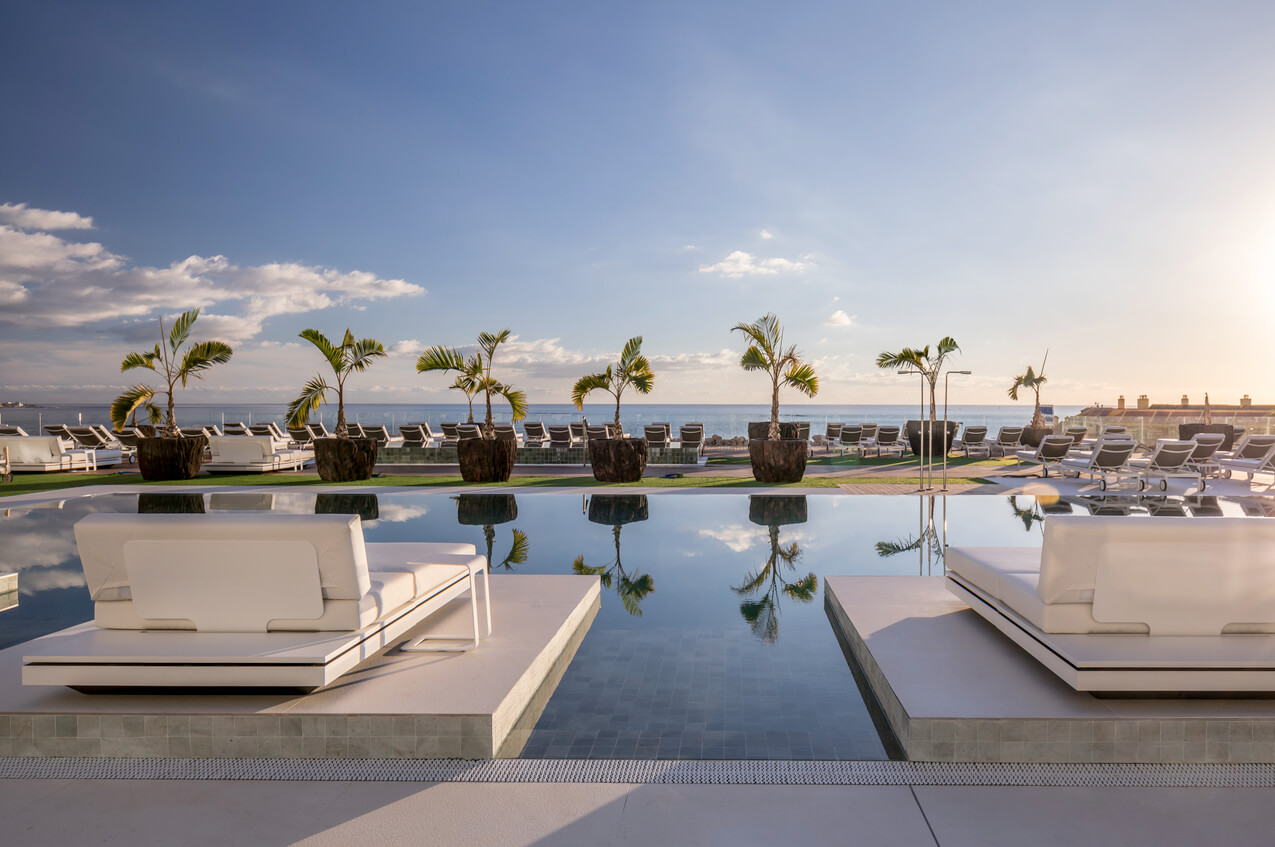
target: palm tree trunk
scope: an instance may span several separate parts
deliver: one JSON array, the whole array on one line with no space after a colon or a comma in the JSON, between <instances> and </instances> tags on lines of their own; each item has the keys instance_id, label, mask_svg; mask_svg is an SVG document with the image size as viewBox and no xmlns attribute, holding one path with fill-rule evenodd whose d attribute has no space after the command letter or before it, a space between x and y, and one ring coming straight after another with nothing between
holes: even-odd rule
<instances>
[{"instance_id":1,"label":"palm tree trunk","mask_svg":"<svg viewBox=\"0 0 1275 847\"><path fill-rule=\"evenodd\" d=\"M472 405L472 395L467 395L468 407L468 417L467 424L474 424Z\"/></svg>"},{"instance_id":2,"label":"palm tree trunk","mask_svg":"<svg viewBox=\"0 0 1275 847\"><path fill-rule=\"evenodd\" d=\"M488 389L486 393L486 414L483 435L484 439L494 439L494 426L491 402L491 393Z\"/></svg>"},{"instance_id":3,"label":"palm tree trunk","mask_svg":"<svg viewBox=\"0 0 1275 847\"><path fill-rule=\"evenodd\" d=\"M1032 420L1032 428L1044 428L1044 420L1040 405L1039 392L1038 388L1035 393L1035 408Z\"/></svg>"},{"instance_id":4,"label":"palm tree trunk","mask_svg":"<svg viewBox=\"0 0 1275 847\"><path fill-rule=\"evenodd\" d=\"M166 437L177 437L180 433L175 418L174 386L170 382L167 394L167 407L164 433Z\"/></svg>"},{"instance_id":5,"label":"palm tree trunk","mask_svg":"<svg viewBox=\"0 0 1275 847\"><path fill-rule=\"evenodd\" d=\"M343 387L338 387L338 414L336 426L334 434L338 437L348 437L348 426L346 420L343 399Z\"/></svg>"},{"instance_id":6,"label":"palm tree trunk","mask_svg":"<svg viewBox=\"0 0 1275 847\"><path fill-rule=\"evenodd\" d=\"M620 395L616 394L616 405L614 421L617 433L616 438L620 437Z\"/></svg>"},{"instance_id":7,"label":"palm tree trunk","mask_svg":"<svg viewBox=\"0 0 1275 847\"><path fill-rule=\"evenodd\" d=\"M779 379L777 373L773 379L773 386L770 421L768 431L768 440L780 440L779 411Z\"/></svg>"},{"instance_id":8,"label":"palm tree trunk","mask_svg":"<svg viewBox=\"0 0 1275 847\"><path fill-rule=\"evenodd\" d=\"M937 377L930 377L930 430L932 433L937 422L937 408L936 389Z\"/></svg>"}]
</instances>

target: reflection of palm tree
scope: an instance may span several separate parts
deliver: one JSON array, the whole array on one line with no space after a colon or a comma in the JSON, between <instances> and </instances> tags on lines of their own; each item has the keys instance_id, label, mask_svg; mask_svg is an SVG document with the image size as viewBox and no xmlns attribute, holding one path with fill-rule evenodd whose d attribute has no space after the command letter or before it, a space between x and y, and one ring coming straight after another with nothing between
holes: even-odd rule
<instances>
[{"instance_id":1,"label":"reflection of palm tree","mask_svg":"<svg viewBox=\"0 0 1275 847\"><path fill-rule=\"evenodd\" d=\"M1039 523L1043 525L1045 518L1038 508L1035 499L1031 500L1031 505L1027 508L1020 508L1017 502L1016 495L1010 495L1008 499L1009 505L1015 517L1021 521L1025 531L1030 532L1035 524Z\"/></svg>"},{"instance_id":2,"label":"reflection of palm tree","mask_svg":"<svg viewBox=\"0 0 1275 847\"><path fill-rule=\"evenodd\" d=\"M818 591L818 577L812 572L794 582L785 579L785 571L794 571L802 553L796 541L782 547L779 540L780 526L772 523L768 528L770 553L762 568L747 575L743 584L731 588L738 595L751 598L741 602L740 611L753 633L769 644L777 642L779 627L779 605L781 594L800 602L811 602Z\"/></svg>"},{"instance_id":3,"label":"reflection of palm tree","mask_svg":"<svg viewBox=\"0 0 1275 847\"><path fill-rule=\"evenodd\" d=\"M943 540L934 520L935 498L931 495L928 499L928 512L926 525L919 536L911 534L903 538L892 541L880 541L876 543L875 549L879 557L885 558L912 551L926 550L930 556L942 560L944 553Z\"/></svg>"},{"instance_id":4,"label":"reflection of palm tree","mask_svg":"<svg viewBox=\"0 0 1275 847\"><path fill-rule=\"evenodd\" d=\"M639 603L654 590L653 578L649 575L635 571L631 574L624 569L621 559L621 548L620 541L622 526L618 523L612 527L615 552L615 558L605 566L590 566L585 564L583 555L577 556L572 565L573 572L580 575L598 575L603 585L609 589L614 585L623 606L629 614L639 618L643 614Z\"/></svg>"},{"instance_id":5,"label":"reflection of palm tree","mask_svg":"<svg viewBox=\"0 0 1275 847\"><path fill-rule=\"evenodd\" d=\"M462 525L481 525L486 546L489 569L496 568L493 556L497 525L515 520L518 514L516 500L513 494L467 494L454 497L458 508L458 522ZM524 563L528 558L529 546L526 534L517 528L512 528L513 540L510 551L498 565L509 571L515 565Z\"/></svg>"}]
</instances>

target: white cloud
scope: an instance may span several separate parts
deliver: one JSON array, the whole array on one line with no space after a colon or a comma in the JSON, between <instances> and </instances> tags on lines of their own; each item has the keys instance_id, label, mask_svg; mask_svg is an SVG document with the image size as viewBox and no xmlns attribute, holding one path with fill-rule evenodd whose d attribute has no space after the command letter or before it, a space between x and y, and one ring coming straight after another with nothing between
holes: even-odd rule
<instances>
[{"instance_id":1,"label":"white cloud","mask_svg":"<svg viewBox=\"0 0 1275 847\"><path fill-rule=\"evenodd\" d=\"M336 307L358 308L365 301L423 294L425 289L400 279L383 279L368 271L344 271L289 262L240 267L223 256L193 256L161 268L136 265L98 243L74 243L46 232L31 232L0 223L0 302L5 305L0 321L31 327L73 327L112 321L127 334L145 320L195 307L205 309L200 322L201 334L237 342L257 336L268 318ZM16 210L24 221L39 221L52 214L55 222L65 219L91 220L67 213L2 206L0 210Z\"/></svg>"},{"instance_id":2,"label":"white cloud","mask_svg":"<svg viewBox=\"0 0 1275 847\"><path fill-rule=\"evenodd\" d=\"M763 240L770 240L774 238L774 235L766 229L762 229L760 233L760 238Z\"/></svg>"},{"instance_id":3,"label":"white cloud","mask_svg":"<svg viewBox=\"0 0 1275 847\"><path fill-rule=\"evenodd\" d=\"M848 315L844 310L836 310L824 323L828 326L845 327L852 325L853 317Z\"/></svg>"},{"instance_id":4,"label":"white cloud","mask_svg":"<svg viewBox=\"0 0 1275 847\"><path fill-rule=\"evenodd\" d=\"M685 251L693 251L701 249L699 246L691 244L686 244L682 249Z\"/></svg>"},{"instance_id":5,"label":"white cloud","mask_svg":"<svg viewBox=\"0 0 1275 847\"><path fill-rule=\"evenodd\" d=\"M29 208L25 203L11 204L0 204L0 220L22 229L47 231L72 229L85 230L94 228L93 219L73 212L64 212Z\"/></svg>"},{"instance_id":6,"label":"white cloud","mask_svg":"<svg viewBox=\"0 0 1275 847\"><path fill-rule=\"evenodd\" d=\"M411 355L417 355L425 349L425 345L417 339L408 339L395 342L387 347L387 353L392 357Z\"/></svg>"},{"instance_id":7,"label":"white cloud","mask_svg":"<svg viewBox=\"0 0 1275 847\"><path fill-rule=\"evenodd\" d=\"M700 266L699 273L716 273L724 277L733 278L756 275L771 275L782 273L803 272L815 267L814 263L778 258L759 259L753 255L744 251L734 251L717 264Z\"/></svg>"}]
</instances>

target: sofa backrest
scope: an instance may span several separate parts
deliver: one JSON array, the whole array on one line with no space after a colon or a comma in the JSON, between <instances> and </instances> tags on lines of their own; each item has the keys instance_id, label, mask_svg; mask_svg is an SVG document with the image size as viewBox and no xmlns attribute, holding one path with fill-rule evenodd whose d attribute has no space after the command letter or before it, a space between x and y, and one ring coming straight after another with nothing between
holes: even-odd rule
<instances>
[{"instance_id":1,"label":"sofa backrest","mask_svg":"<svg viewBox=\"0 0 1275 847\"><path fill-rule=\"evenodd\" d=\"M208 441L213 462L243 463L254 462L269 462L274 456L274 439L270 436L211 436Z\"/></svg>"},{"instance_id":2,"label":"sofa backrest","mask_svg":"<svg viewBox=\"0 0 1275 847\"><path fill-rule=\"evenodd\" d=\"M57 436L2 436L0 440L0 446L9 447L11 464L59 462L64 453L63 445Z\"/></svg>"},{"instance_id":3,"label":"sofa backrest","mask_svg":"<svg viewBox=\"0 0 1275 847\"><path fill-rule=\"evenodd\" d=\"M90 595L96 601L131 599L132 593L128 568L131 542L176 542L189 551L224 549L225 554L256 569L269 570L272 566L277 542L303 542L313 553L323 599L360 600L371 588L360 517L356 515L230 514L149 514L143 515L99 513L85 517L75 524L76 540ZM224 586L226 604L235 604L239 587L229 583Z\"/></svg>"},{"instance_id":4,"label":"sofa backrest","mask_svg":"<svg viewBox=\"0 0 1275 847\"><path fill-rule=\"evenodd\" d=\"M1147 587L1172 588L1188 598L1193 590L1229 585L1242 592L1254 591L1248 581L1254 567L1268 566L1270 577L1265 580L1275 593L1275 520L1245 517L1196 518L1184 517L1159 517L1152 519L1119 516L1057 515L1046 518L1037 593L1045 604L1095 601L1100 572L1114 565L1128 565L1130 571L1145 569L1151 575L1145 580ZM1191 585L1191 578L1178 571L1171 579L1170 570L1174 562L1198 563L1198 586Z\"/></svg>"}]
</instances>

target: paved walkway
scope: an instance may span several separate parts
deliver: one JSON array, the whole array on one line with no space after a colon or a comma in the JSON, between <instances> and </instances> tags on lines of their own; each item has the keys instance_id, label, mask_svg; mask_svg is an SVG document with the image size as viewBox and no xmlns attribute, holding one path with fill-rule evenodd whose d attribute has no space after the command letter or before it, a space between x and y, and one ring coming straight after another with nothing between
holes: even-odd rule
<instances>
[{"instance_id":1,"label":"paved walkway","mask_svg":"<svg viewBox=\"0 0 1275 847\"><path fill-rule=\"evenodd\" d=\"M325 782L34 780L0 782L0 810L6 846L126 843L134 845L410 845L485 847L601 847L608 845L856 845L883 847L1073 847L1083 845L1123 847L1269 843L1275 820L1275 789L937 787L933 786L819 786Z\"/></svg>"}]
</instances>

